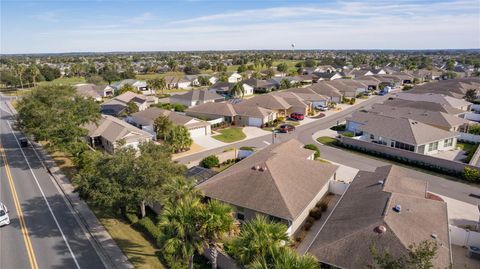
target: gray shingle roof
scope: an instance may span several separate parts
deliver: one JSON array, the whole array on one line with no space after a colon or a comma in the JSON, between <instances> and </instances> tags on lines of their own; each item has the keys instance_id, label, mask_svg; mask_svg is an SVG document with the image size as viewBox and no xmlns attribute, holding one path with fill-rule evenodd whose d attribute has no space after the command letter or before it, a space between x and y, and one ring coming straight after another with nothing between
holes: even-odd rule
<instances>
[{"instance_id":1,"label":"gray shingle roof","mask_svg":"<svg viewBox=\"0 0 480 269\"><path fill-rule=\"evenodd\" d=\"M187 93L179 95L175 95L170 98L173 100L178 99L190 101L206 101L217 100L221 100L225 99L224 97L212 91L204 90L191 90L193 91L188 91Z\"/></svg>"},{"instance_id":2,"label":"gray shingle roof","mask_svg":"<svg viewBox=\"0 0 480 269\"><path fill-rule=\"evenodd\" d=\"M347 120L362 123L362 124L359 128L363 131L369 133L412 145L419 145L444 139L455 137L458 135L454 132L448 131L410 119L401 117L391 117L364 112L355 112L350 119L349 117Z\"/></svg>"},{"instance_id":3,"label":"gray shingle roof","mask_svg":"<svg viewBox=\"0 0 480 269\"><path fill-rule=\"evenodd\" d=\"M318 162L306 159L314 153L304 148L300 142L292 139L282 143L271 145L236 164L198 186L198 188L204 192L206 196L249 209L287 220L295 220L325 185L334 174L338 166ZM251 168L255 166L263 167L263 172Z\"/></svg>"},{"instance_id":4,"label":"gray shingle roof","mask_svg":"<svg viewBox=\"0 0 480 269\"><path fill-rule=\"evenodd\" d=\"M450 257L447 208L445 203L425 198L426 183L417 179L409 178L396 167L390 166L379 167L375 172L360 171L357 175L308 250L322 262L344 268L361 268L374 263L369 249L373 243L378 250L388 250L395 258L407 253L409 245L426 240L432 240L432 233L437 236L436 241L439 245L437 255L433 261L435 268L447 268L451 262ZM398 204L403 208L400 213L393 211L393 207ZM383 233L378 232L378 226L384 226L387 230ZM378 182L383 180L384 186Z\"/></svg>"}]
</instances>

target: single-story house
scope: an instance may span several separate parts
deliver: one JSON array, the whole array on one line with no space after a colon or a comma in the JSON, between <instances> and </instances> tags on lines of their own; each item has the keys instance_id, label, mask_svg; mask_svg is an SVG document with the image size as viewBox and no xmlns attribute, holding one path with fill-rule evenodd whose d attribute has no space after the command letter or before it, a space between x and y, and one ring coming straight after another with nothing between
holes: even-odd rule
<instances>
[{"instance_id":1,"label":"single-story house","mask_svg":"<svg viewBox=\"0 0 480 269\"><path fill-rule=\"evenodd\" d=\"M384 104L374 104L368 112L370 113L374 113L391 117L402 117L407 118L431 125L435 127L443 129L449 131L464 131L468 129L469 121L465 119L454 116L447 113L436 111L431 111L423 109L418 109L407 107L399 107L391 106Z\"/></svg>"},{"instance_id":2,"label":"single-story house","mask_svg":"<svg viewBox=\"0 0 480 269\"><path fill-rule=\"evenodd\" d=\"M282 116L284 117L290 115L292 106L286 101L282 98L278 96L270 94L261 95L255 96L249 99L242 101L241 104L252 106L257 106L272 110L276 112L279 117Z\"/></svg>"},{"instance_id":3,"label":"single-story house","mask_svg":"<svg viewBox=\"0 0 480 269\"><path fill-rule=\"evenodd\" d=\"M317 81L330 80L341 79L342 77L342 75L340 73L336 72L314 72L313 75L317 77Z\"/></svg>"},{"instance_id":4,"label":"single-story house","mask_svg":"<svg viewBox=\"0 0 480 269\"><path fill-rule=\"evenodd\" d=\"M411 93L417 93L422 94L428 93L437 94L441 94L449 96L460 99L464 98L465 95L468 90L473 89L477 92L477 96L480 96L480 77L466 77L468 78L453 79L447 80L443 80L431 83L426 83L422 85L418 85L408 92Z\"/></svg>"},{"instance_id":5,"label":"single-story house","mask_svg":"<svg viewBox=\"0 0 480 269\"><path fill-rule=\"evenodd\" d=\"M176 103L184 105L188 107L196 106L196 105L213 102L220 102L225 100L225 97L218 94L216 92L204 90L193 90L186 93L177 95L173 95L169 98L171 103Z\"/></svg>"},{"instance_id":6,"label":"single-story house","mask_svg":"<svg viewBox=\"0 0 480 269\"><path fill-rule=\"evenodd\" d=\"M119 116L124 112L127 107L129 102L135 103L138 107L139 111L145 110L149 105L147 99L148 96L146 96L128 91L109 100L101 104L101 113L106 115Z\"/></svg>"},{"instance_id":7,"label":"single-story house","mask_svg":"<svg viewBox=\"0 0 480 269\"><path fill-rule=\"evenodd\" d=\"M140 92L144 95L150 95L155 94L154 90L149 88L146 81L137 80L133 79L124 79L124 80L114 83L110 86L112 87L117 91L127 84L133 86L136 90Z\"/></svg>"},{"instance_id":8,"label":"single-story house","mask_svg":"<svg viewBox=\"0 0 480 269\"><path fill-rule=\"evenodd\" d=\"M236 217L241 222L250 220L258 215L262 215L288 226L288 234L293 235L301 226L308 216L309 212L322 197L328 192L330 180L334 179L338 166L313 160L314 151L305 149L299 141L293 139L285 142L270 145L202 183L197 186L208 198L218 200L233 206Z\"/></svg>"},{"instance_id":9,"label":"single-story house","mask_svg":"<svg viewBox=\"0 0 480 269\"><path fill-rule=\"evenodd\" d=\"M310 89L316 93L320 95L328 97L331 100L329 101L335 103L339 103L341 102L344 95L343 93L333 86L324 82L320 82L312 85L307 88Z\"/></svg>"},{"instance_id":10,"label":"single-story house","mask_svg":"<svg viewBox=\"0 0 480 269\"><path fill-rule=\"evenodd\" d=\"M184 77L170 76L166 76L164 77L166 85L168 89L190 89L192 86L192 82Z\"/></svg>"},{"instance_id":11,"label":"single-story house","mask_svg":"<svg viewBox=\"0 0 480 269\"><path fill-rule=\"evenodd\" d=\"M245 90L245 85L251 86L246 88L250 89L249 90L253 88L253 90L251 94L253 94L253 92L258 93L267 93L275 90L277 87L276 83L270 82L266 80L262 80L254 78L252 78L242 81ZM245 95L247 95L246 92Z\"/></svg>"},{"instance_id":12,"label":"single-story house","mask_svg":"<svg viewBox=\"0 0 480 269\"><path fill-rule=\"evenodd\" d=\"M152 134L142 130L124 121L112 116L106 115L102 115L100 120L96 123L89 123L84 128L88 130L87 141L93 148L103 148L107 153L113 154L118 147L132 147L138 150L138 146L142 143L147 142L152 140Z\"/></svg>"},{"instance_id":13,"label":"single-story house","mask_svg":"<svg viewBox=\"0 0 480 269\"><path fill-rule=\"evenodd\" d=\"M228 80L226 80L230 83L235 83L239 82L243 79L242 75L236 72L233 72L235 73L231 73L228 77Z\"/></svg>"},{"instance_id":14,"label":"single-story house","mask_svg":"<svg viewBox=\"0 0 480 269\"><path fill-rule=\"evenodd\" d=\"M442 94L426 93L403 92L395 94L395 98L412 101L421 101L432 102L437 103L443 105L448 105L455 108L465 111L469 111L470 109L471 103L465 100Z\"/></svg>"},{"instance_id":15,"label":"single-story house","mask_svg":"<svg viewBox=\"0 0 480 269\"><path fill-rule=\"evenodd\" d=\"M303 99L300 95L290 91L278 91L270 94L280 97L288 103L291 107L289 111L289 112L294 113L300 113L306 115L311 111L314 109L313 102Z\"/></svg>"},{"instance_id":16,"label":"single-story house","mask_svg":"<svg viewBox=\"0 0 480 269\"><path fill-rule=\"evenodd\" d=\"M195 137L204 136L211 134L211 130L210 123L196 119L192 117L186 116L173 111L163 109L155 107L150 107L148 109L131 114L126 120L130 123L139 128L155 136L154 123L155 119L162 115L168 117L173 124L177 125L181 125L185 126L188 130L191 137Z\"/></svg>"},{"instance_id":17,"label":"single-story house","mask_svg":"<svg viewBox=\"0 0 480 269\"><path fill-rule=\"evenodd\" d=\"M186 75L184 78L189 81L191 86L200 86L200 83L198 79L198 75Z\"/></svg>"},{"instance_id":18,"label":"single-story house","mask_svg":"<svg viewBox=\"0 0 480 269\"><path fill-rule=\"evenodd\" d=\"M76 92L81 96L83 96L87 98L93 98L95 101L100 102L106 97L113 96L115 89L112 87L108 85L104 85L84 84L77 84L76 86L75 84Z\"/></svg>"},{"instance_id":19,"label":"single-story house","mask_svg":"<svg viewBox=\"0 0 480 269\"><path fill-rule=\"evenodd\" d=\"M424 109L430 111L436 111L441 112L460 117L467 112L459 109L446 104L441 104L433 102L423 101L406 100L396 98L398 99L389 99L384 102L385 105L397 107L405 107L417 109Z\"/></svg>"},{"instance_id":20,"label":"single-story house","mask_svg":"<svg viewBox=\"0 0 480 269\"><path fill-rule=\"evenodd\" d=\"M225 102L217 102L219 103L213 102L215 103L206 103L191 107L185 110L186 115L204 120L215 120L222 119L222 121L229 123L234 123L235 121L236 112L232 104Z\"/></svg>"},{"instance_id":21,"label":"single-story house","mask_svg":"<svg viewBox=\"0 0 480 269\"><path fill-rule=\"evenodd\" d=\"M286 92L290 92L296 95L300 99L304 101L304 102L311 103L313 107L320 106L325 106L329 104L330 100L330 98L326 96L321 95L317 93L311 89L307 88L292 88L285 91ZM280 93L282 92L277 92Z\"/></svg>"},{"instance_id":22,"label":"single-story house","mask_svg":"<svg viewBox=\"0 0 480 269\"><path fill-rule=\"evenodd\" d=\"M374 172L360 171L352 182L315 237L307 252L313 255L324 265L338 268L353 269L371 266L377 267L370 250L373 246L381 253L387 251L394 259L409 254L409 245L417 245L426 240L436 243L438 248L435 256L432 261L434 268L450 268L452 261L447 207L445 202L427 198L427 185L425 181L412 178L397 167L389 165L377 168Z\"/></svg>"},{"instance_id":23,"label":"single-story house","mask_svg":"<svg viewBox=\"0 0 480 269\"><path fill-rule=\"evenodd\" d=\"M242 105L241 103L233 105L236 114L234 120L236 125L243 126L250 126L261 127L265 125L265 124L274 120L277 118L277 113L271 110L261 107L256 106Z\"/></svg>"},{"instance_id":24,"label":"single-story house","mask_svg":"<svg viewBox=\"0 0 480 269\"><path fill-rule=\"evenodd\" d=\"M234 83L219 81L218 81L211 86L210 85L209 91L215 92L218 94L225 96L230 95L230 92L233 87L236 84Z\"/></svg>"},{"instance_id":25,"label":"single-story house","mask_svg":"<svg viewBox=\"0 0 480 269\"><path fill-rule=\"evenodd\" d=\"M346 129L351 132L360 135L359 139L365 141L383 145L394 148L411 151L419 154L432 155L442 151L454 150L456 147L458 134L455 132L448 131L423 123L419 121L403 117L392 117L366 112L356 112L349 118L347 118Z\"/></svg>"}]
</instances>

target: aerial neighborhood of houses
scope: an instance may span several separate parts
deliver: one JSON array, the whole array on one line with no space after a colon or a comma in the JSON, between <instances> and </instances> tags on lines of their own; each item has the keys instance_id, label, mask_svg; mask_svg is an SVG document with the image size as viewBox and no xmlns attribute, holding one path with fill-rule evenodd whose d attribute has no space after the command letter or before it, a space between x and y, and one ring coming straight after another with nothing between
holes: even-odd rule
<instances>
[{"instance_id":1,"label":"aerial neighborhood of houses","mask_svg":"<svg viewBox=\"0 0 480 269\"><path fill-rule=\"evenodd\" d=\"M480 142L478 128L480 105L471 103L480 96L480 79L468 76L443 80L441 71L429 70L403 71L389 67L373 69L357 68L338 68L328 65L302 68L296 77L275 70L267 77L261 72L255 76L250 72L206 75L164 76L166 97L158 97L146 81L126 80L104 86L84 84L76 86L81 95L104 101L101 105L103 115L99 125L88 127L88 141L92 147L101 147L112 154L118 147L137 146L145 140L163 140L157 135L156 120L159 116L167 117L173 124L185 126L195 146L179 155L178 160L190 167L189 171L206 197L229 204L234 209L235 217L241 224L261 215L287 226L287 232L299 254L310 253L323 264L341 268L359 268L359 264L373 264L370 242L380 249L387 249L395 256L407 254L410 247L432 239L439 247L432 262L436 268L445 268L455 263L453 251L458 252L460 247L470 247L457 238L465 226L451 220L445 200L430 191L425 181L411 176L396 165L385 165L370 171L355 170L344 163L331 162L319 158L312 149L326 146L331 139L339 148L343 147L420 167L458 176L470 169L480 170L480 151L475 147L464 146ZM206 150L226 148L230 144L238 149L233 152L218 151L219 160L236 159L231 166L220 172L206 173L199 160L181 158L190 155L207 156L200 153ZM336 117L329 129L313 133L313 137L320 142L317 146L305 148L295 135L295 128L307 128L331 117ZM228 141L215 138L222 136L222 131L234 129L242 131L247 135L241 140ZM247 151L240 148L249 140L264 137L264 148ZM128 83L136 89L136 93L129 91L117 95L116 91ZM131 102L138 107L132 114L127 111ZM208 81L202 88L199 78ZM349 110L345 117L334 116ZM237 147L237 141L247 141ZM475 240L480 240L478 231Z\"/></svg>"},{"instance_id":2,"label":"aerial neighborhood of houses","mask_svg":"<svg viewBox=\"0 0 480 269\"><path fill-rule=\"evenodd\" d=\"M325 64L303 64L309 60L302 59L298 65L288 60L290 71L282 63L270 69L248 68L239 63L237 72L233 69L192 74L162 65L153 73L139 75L141 67L134 65L134 72L139 76L100 83L78 83L72 88L81 100L94 100L100 109L99 120L82 125L86 132L85 140L89 149L111 156L128 148L143 157L145 144L172 146L168 161L186 168L181 172L206 203L218 202L230 206L232 218L238 227L235 236L242 236L249 224L261 220L286 227L280 244L303 257L311 257L323 268L361 268L379 264L380 259L397 259L404 264L397 267L374 266L370 268L480 268L480 215L478 206L480 175L480 88L479 67L450 61L448 71L443 59L429 68L401 68L389 63L380 66ZM228 244L214 244L204 241L205 248L194 249L219 268L255 268L242 258L242 252ZM163 207L159 201L145 199L135 201L151 209L146 214L162 214ZM431 246L434 250L426 267L419 267L419 260L409 260L423 250L423 256ZM174 191L177 200L188 185ZM163 242L162 235L157 234L154 242ZM225 66L232 66L231 61L221 58ZM183 204L179 202L175 204L181 212ZM165 221L162 217L158 227L163 227ZM191 70L193 66L185 65L183 70Z\"/></svg>"}]
</instances>

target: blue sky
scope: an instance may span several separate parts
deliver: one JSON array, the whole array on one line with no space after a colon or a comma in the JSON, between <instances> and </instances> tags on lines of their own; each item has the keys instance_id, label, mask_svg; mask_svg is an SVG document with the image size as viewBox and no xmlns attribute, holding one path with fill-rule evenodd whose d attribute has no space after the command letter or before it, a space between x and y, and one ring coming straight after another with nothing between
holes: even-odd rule
<instances>
[{"instance_id":1,"label":"blue sky","mask_svg":"<svg viewBox=\"0 0 480 269\"><path fill-rule=\"evenodd\" d=\"M226 0L222 1L194 0L187 1L151 0L100 0L96 1L58 0L54 1L30 0L0 0L1 53L32 53L55 52L175 50L281 49L288 49L293 41L299 49L425 49L448 48L480 48L480 0L420 1L320 1L278 1Z\"/></svg>"}]
</instances>

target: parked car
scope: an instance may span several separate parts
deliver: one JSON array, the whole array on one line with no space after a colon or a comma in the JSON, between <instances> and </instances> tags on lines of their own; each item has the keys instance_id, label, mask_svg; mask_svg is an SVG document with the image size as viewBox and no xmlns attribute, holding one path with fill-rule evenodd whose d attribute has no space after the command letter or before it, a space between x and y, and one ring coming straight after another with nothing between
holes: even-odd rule
<instances>
[{"instance_id":1,"label":"parked car","mask_svg":"<svg viewBox=\"0 0 480 269\"><path fill-rule=\"evenodd\" d=\"M304 118L304 114L300 113L292 113L290 116L291 119L298 120L303 120Z\"/></svg>"},{"instance_id":2,"label":"parked car","mask_svg":"<svg viewBox=\"0 0 480 269\"><path fill-rule=\"evenodd\" d=\"M314 108L321 111L328 111L329 109L329 107L325 105L318 105Z\"/></svg>"},{"instance_id":3,"label":"parked car","mask_svg":"<svg viewBox=\"0 0 480 269\"><path fill-rule=\"evenodd\" d=\"M20 145L22 147L28 147L29 143L27 138L23 137L19 139Z\"/></svg>"},{"instance_id":4,"label":"parked car","mask_svg":"<svg viewBox=\"0 0 480 269\"><path fill-rule=\"evenodd\" d=\"M382 90L378 93L378 95L383 96L387 94L388 93Z\"/></svg>"},{"instance_id":5,"label":"parked car","mask_svg":"<svg viewBox=\"0 0 480 269\"><path fill-rule=\"evenodd\" d=\"M6 206L2 203L0 201L0 226L2 226L10 224L10 218L9 220L8 210Z\"/></svg>"},{"instance_id":6,"label":"parked car","mask_svg":"<svg viewBox=\"0 0 480 269\"><path fill-rule=\"evenodd\" d=\"M279 131L282 133L287 133L295 130L295 126L288 124L284 124L279 127Z\"/></svg>"}]
</instances>

